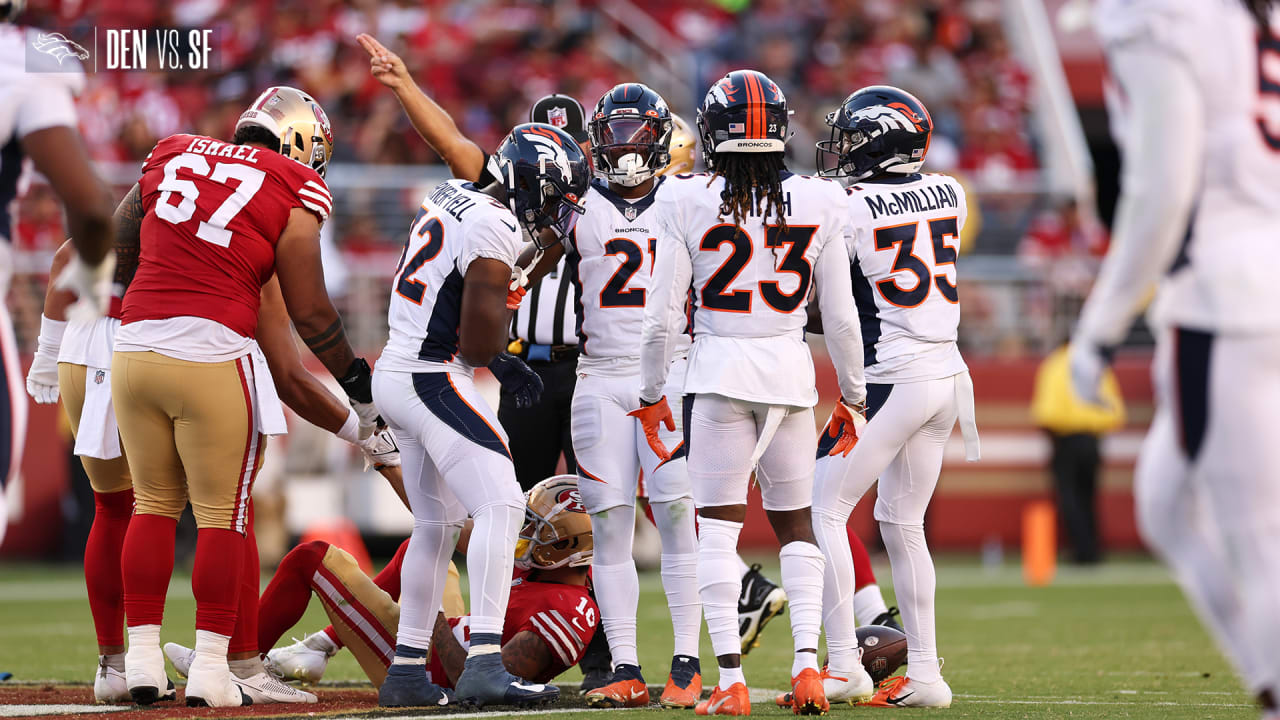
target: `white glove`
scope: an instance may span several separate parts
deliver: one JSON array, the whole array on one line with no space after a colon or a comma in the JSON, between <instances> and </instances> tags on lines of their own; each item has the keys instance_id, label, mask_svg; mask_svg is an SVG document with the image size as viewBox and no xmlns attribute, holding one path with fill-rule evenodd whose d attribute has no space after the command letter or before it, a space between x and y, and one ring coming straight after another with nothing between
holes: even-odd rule
<instances>
[{"instance_id":1,"label":"white glove","mask_svg":"<svg viewBox=\"0 0 1280 720\"><path fill-rule=\"evenodd\" d=\"M368 437L356 443L360 448L365 457L365 471L371 467L378 470L387 467L398 467L401 463L399 448L391 431L387 427L374 432Z\"/></svg>"},{"instance_id":2,"label":"white glove","mask_svg":"<svg viewBox=\"0 0 1280 720\"><path fill-rule=\"evenodd\" d=\"M1082 400L1093 405L1104 405L1100 393L1102 378L1109 364L1107 359L1099 347L1086 341L1073 340L1069 346L1068 357L1070 375L1073 392Z\"/></svg>"},{"instance_id":3,"label":"white glove","mask_svg":"<svg viewBox=\"0 0 1280 720\"><path fill-rule=\"evenodd\" d=\"M54 282L55 289L68 290L76 294L78 299L68 308L67 315L69 320L90 322L106 314L110 302L116 262L114 253L108 253L100 264L94 267L88 266L77 254L58 276Z\"/></svg>"},{"instance_id":4,"label":"white glove","mask_svg":"<svg viewBox=\"0 0 1280 720\"><path fill-rule=\"evenodd\" d=\"M68 322L52 320L42 315L40 331L37 343L37 350L26 378L26 386L29 394L38 404L52 404L57 402L59 397L58 374L58 356L63 335Z\"/></svg>"}]
</instances>

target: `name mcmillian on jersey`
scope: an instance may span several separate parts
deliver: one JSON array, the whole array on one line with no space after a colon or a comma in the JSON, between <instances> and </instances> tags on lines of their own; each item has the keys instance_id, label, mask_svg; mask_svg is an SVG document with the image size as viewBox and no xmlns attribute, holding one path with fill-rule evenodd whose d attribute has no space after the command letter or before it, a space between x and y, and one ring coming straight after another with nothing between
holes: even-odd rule
<instances>
[{"instance_id":1,"label":"name mcmillian on jersey","mask_svg":"<svg viewBox=\"0 0 1280 720\"><path fill-rule=\"evenodd\" d=\"M955 190L946 184L938 184L900 192L891 193L893 200L888 202L882 195L864 197L874 220L882 215L895 215L913 212L926 212L948 207L959 208L959 201Z\"/></svg>"}]
</instances>

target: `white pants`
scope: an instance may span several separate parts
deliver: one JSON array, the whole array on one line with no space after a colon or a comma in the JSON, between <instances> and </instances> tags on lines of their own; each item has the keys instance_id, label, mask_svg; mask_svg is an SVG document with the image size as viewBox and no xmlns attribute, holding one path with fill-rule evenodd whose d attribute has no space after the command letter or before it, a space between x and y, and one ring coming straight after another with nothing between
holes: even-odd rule
<instances>
[{"instance_id":1,"label":"white pants","mask_svg":"<svg viewBox=\"0 0 1280 720\"><path fill-rule=\"evenodd\" d=\"M672 453L671 459L662 464L649 447L640 421L626 414L640 407L637 389L641 381L636 375L609 376L580 375L573 395L571 428L573 447L580 477L579 490L587 512L593 514L615 507L634 504L637 496L637 480L643 472L647 497L653 502L668 502L691 496L683 443L683 412L678 392L683 383L685 360L679 359L672 366L666 390L677 425L675 432L661 428L660 434L665 445Z\"/></svg>"},{"instance_id":2,"label":"white pants","mask_svg":"<svg viewBox=\"0 0 1280 720\"><path fill-rule=\"evenodd\" d=\"M1139 528L1146 542L1174 569L1175 577L1253 691L1280 688L1280 662L1274 650L1280 646L1280 613L1275 612L1280 591L1280 444L1273 435L1280 423L1280 335L1230 336L1170 329L1161 335L1153 370L1157 394L1157 410L1139 458L1134 482Z\"/></svg>"},{"instance_id":3,"label":"white pants","mask_svg":"<svg viewBox=\"0 0 1280 720\"><path fill-rule=\"evenodd\" d=\"M912 525L921 524L939 477L945 446L957 419L956 377L891 385L868 383L868 422L857 444L848 456L824 456L817 462L813 506L847 518L858 501L879 478L879 484L874 516L878 521Z\"/></svg>"},{"instance_id":4,"label":"white pants","mask_svg":"<svg viewBox=\"0 0 1280 720\"><path fill-rule=\"evenodd\" d=\"M751 457L770 408L767 404L734 399L714 394L700 394L685 397L688 471L696 507L746 505L751 471ZM787 407L783 418L767 448L760 457L757 474L765 510L787 511L810 507L812 500L814 465L817 444L812 407Z\"/></svg>"}]
</instances>

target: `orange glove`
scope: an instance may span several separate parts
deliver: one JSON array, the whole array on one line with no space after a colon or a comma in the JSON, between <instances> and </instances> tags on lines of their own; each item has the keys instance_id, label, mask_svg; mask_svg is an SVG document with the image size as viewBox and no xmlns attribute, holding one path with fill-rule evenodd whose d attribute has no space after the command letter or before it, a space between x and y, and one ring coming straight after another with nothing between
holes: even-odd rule
<instances>
[{"instance_id":1,"label":"orange glove","mask_svg":"<svg viewBox=\"0 0 1280 720\"><path fill-rule=\"evenodd\" d=\"M830 456L840 455L847 456L852 450L858 441L861 430L866 425L865 412L865 403L850 407L841 399L836 405L826 427L825 432L829 437L837 439L835 444L829 452Z\"/></svg>"},{"instance_id":2,"label":"orange glove","mask_svg":"<svg viewBox=\"0 0 1280 720\"><path fill-rule=\"evenodd\" d=\"M676 429L674 419L665 396L656 403L641 407L628 413L629 416L636 417L642 424L646 438L651 449L664 462L670 458L670 453L665 446L659 436L659 424L664 424L669 432Z\"/></svg>"},{"instance_id":3,"label":"orange glove","mask_svg":"<svg viewBox=\"0 0 1280 720\"><path fill-rule=\"evenodd\" d=\"M517 286L515 289L509 289L506 302L507 309L514 310L518 309L524 297L527 293L527 288Z\"/></svg>"}]
</instances>

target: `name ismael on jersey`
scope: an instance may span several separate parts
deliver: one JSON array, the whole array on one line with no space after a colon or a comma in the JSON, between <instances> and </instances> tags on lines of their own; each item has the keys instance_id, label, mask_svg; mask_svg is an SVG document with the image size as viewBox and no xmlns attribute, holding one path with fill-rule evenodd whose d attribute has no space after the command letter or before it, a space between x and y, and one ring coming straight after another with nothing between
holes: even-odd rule
<instances>
[{"instance_id":1,"label":"name ismael on jersey","mask_svg":"<svg viewBox=\"0 0 1280 720\"><path fill-rule=\"evenodd\" d=\"M476 205L475 199L462 193L455 185L446 182L439 185L429 196L429 200L460 222L462 221L462 215L468 210Z\"/></svg>"},{"instance_id":2,"label":"name ismael on jersey","mask_svg":"<svg viewBox=\"0 0 1280 720\"><path fill-rule=\"evenodd\" d=\"M925 212L941 209L945 207L958 208L958 197L954 189L948 184L926 186L906 191L889 193L892 197L892 201L886 201L884 194L863 197L872 214L872 220L882 215L894 215L912 212Z\"/></svg>"},{"instance_id":3,"label":"name ismael on jersey","mask_svg":"<svg viewBox=\"0 0 1280 720\"><path fill-rule=\"evenodd\" d=\"M195 139L183 152L203 153L212 156L233 158L253 163L257 163L257 156L262 148L245 145L235 145L208 139Z\"/></svg>"}]
</instances>

